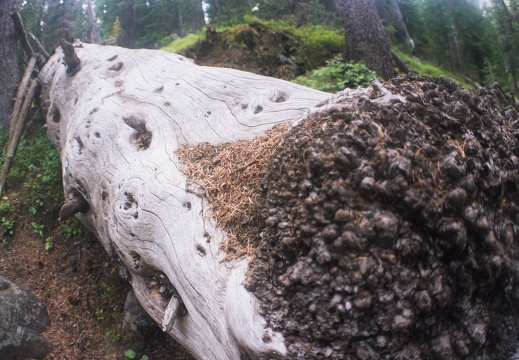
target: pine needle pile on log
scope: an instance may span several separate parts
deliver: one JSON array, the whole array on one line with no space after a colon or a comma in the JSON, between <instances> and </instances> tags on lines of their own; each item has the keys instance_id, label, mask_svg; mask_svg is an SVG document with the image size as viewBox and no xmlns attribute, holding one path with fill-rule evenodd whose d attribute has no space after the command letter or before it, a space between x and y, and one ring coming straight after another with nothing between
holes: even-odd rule
<instances>
[{"instance_id":1,"label":"pine needle pile on log","mask_svg":"<svg viewBox=\"0 0 519 360\"><path fill-rule=\"evenodd\" d=\"M183 146L176 152L183 164L182 170L187 176L200 184L206 191L211 203L213 215L217 222L227 231L227 241L222 244L222 249L231 257L246 255L253 256L255 252L251 241L257 234L257 222L256 207L260 184L265 174L270 157L281 140L289 126L288 124L278 124L263 135L253 140L246 140L216 145L205 143L193 147Z\"/></svg>"}]
</instances>

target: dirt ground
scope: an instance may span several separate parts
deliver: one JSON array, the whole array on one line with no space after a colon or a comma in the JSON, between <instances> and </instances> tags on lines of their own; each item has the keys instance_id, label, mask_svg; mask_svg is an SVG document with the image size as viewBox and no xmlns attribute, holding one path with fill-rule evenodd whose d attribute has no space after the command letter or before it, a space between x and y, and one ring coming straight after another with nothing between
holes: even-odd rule
<instances>
[{"instance_id":1,"label":"dirt ground","mask_svg":"<svg viewBox=\"0 0 519 360\"><path fill-rule=\"evenodd\" d=\"M126 296L130 285L120 277L117 267L111 261L98 241L88 233L74 240L58 233L58 227L43 235L53 237L53 250L45 251L45 238L35 233L28 216L19 213L14 235L6 239L9 244L0 247L0 274L29 290L47 306L51 324L44 336L53 344L53 349L47 359L65 360L80 359L128 359L124 352L135 352L135 359L146 359L145 354L149 360L171 359L186 360L191 358L180 346L163 333L158 328L145 334L136 334L123 329L123 309Z\"/></svg>"}]
</instances>

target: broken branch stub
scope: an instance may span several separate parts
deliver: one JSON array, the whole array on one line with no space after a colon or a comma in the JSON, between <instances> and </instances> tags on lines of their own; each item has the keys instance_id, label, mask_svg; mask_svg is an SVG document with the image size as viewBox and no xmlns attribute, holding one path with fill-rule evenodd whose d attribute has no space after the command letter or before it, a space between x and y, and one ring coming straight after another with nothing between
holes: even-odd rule
<instances>
[{"instance_id":1,"label":"broken branch stub","mask_svg":"<svg viewBox=\"0 0 519 360\"><path fill-rule=\"evenodd\" d=\"M63 59L65 64L67 67L67 75L71 76L75 75L80 69L80 60L74 50L74 46L63 39L61 39L60 44L63 51L64 57Z\"/></svg>"},{"instance_id":2,"label":"broken branch stub","mask_svg":"<svg viewBox=\"0 0 519 360\"><path fill-rule=\"evenodd\" d=\"M268 328L259 313L257 300L243 285L248 265L246 258L223 261L226 255L219 248L227 236L211 216L210 204L202 191L193 191L193 185L180 170L181 164L175 153L182 145L192 146L206 142L215 144L255 138L278 123L299 120L308 107L327 99L330 95L287 82L230 69L197 66L184 57L159 51L130 49L86 44L76 48L62 44L62 48L52 56L40 74L45 100L50 104L47 116L48 134L61 153L65 196L84 200L82 207L74 206L62 216L74 214L96 235L108 253L118 258L134 289L137 298L155 321L198 359L219 359L264 358L284 356L286 349L282 335ZM77 51L77 61L73 60L71 49ZM68 66L66 70L61 63L64 58Z\"/></svg>"}]
</instances>

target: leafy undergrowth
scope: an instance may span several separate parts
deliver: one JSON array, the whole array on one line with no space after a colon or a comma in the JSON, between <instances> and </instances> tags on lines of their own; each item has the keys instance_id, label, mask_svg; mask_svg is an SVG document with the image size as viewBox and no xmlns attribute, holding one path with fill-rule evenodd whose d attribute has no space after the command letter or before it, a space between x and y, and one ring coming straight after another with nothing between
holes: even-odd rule
<instances>
[{"instance_id":1,"label":"leafy undergrowth","mask_svg":"<svg viewBox=\"0 0 519 360\"><path fill-rule=\"evenodd\" d=\"M0 274L31 291L47 306L51 325L44 335L54 347L46 359L127 359L130 354L136 359L190 359L181 347L163 334L159 328L146 336L129 332L123 328L123 307L127 293L130 288L129 284L120 277L118 269L100 244L75 218L65 223L58 223L57 217L60 206L63 201L63 190L61 182L61 168L59 155L47 137L41 116L30 127L21 142L14 160L0 203ZM6 131L0 130L0 146L4 148L8 137ZM6 156L0 155L0 164L2 167Z\"/></svg>"},{"instance_id":2,"label":"leafy undergrowth","mask_svg":"<svg viewBox=\"0 0 519 360\"><path fill-rule=\"evenodd\" d=\"M297 77L293 81L299 84L314 88L323 91L335 93L346 88L356 88L360 86L368 86L371 80L376 77L376 73L367 68L363 63L344 62L341 54L327 61L325 66L313 70L306 75Z\"/></svg>"}]
</instances>

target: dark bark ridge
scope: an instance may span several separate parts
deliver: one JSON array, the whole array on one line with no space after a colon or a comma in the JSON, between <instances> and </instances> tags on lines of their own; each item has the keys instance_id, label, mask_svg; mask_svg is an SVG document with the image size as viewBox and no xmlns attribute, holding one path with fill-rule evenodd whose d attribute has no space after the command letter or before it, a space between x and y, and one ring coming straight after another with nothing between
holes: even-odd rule
<instances>
[{"instance_id":1,"label":"dark bark ridge","mask_svg":"<svg viewBox=\"0 0 519 360\"><path fill-rule=\"evenodd\" d=\"M247 285L263 302L263 313L273 330L283 332L290 359L466 359L487 359L506 358L516 349L519 321L517 316L519 292L518 243L519 223L519 115L513 109L501 107L497 99L485 90L475 93L461 88L451 80L414 77L399 78L361 93L353 103L349 92L340 94L290 130L272 158L265 185L265 227L258 245L260 252L252 265L254 270Z\"/></svg>"},{"instance_id":2,"label":"dark bark ridge","mask_svg":"<svg viewBox=\"0 0 519 360\"><path fill-rule=\"evenodd\" d=\"M374 0L336 0L337 6L343 18L346 40L345 59L349 61L362 61L371 69L387 80L393 75L389 40L386 34L375 6Z\"/></svg>"}]
</instances>

